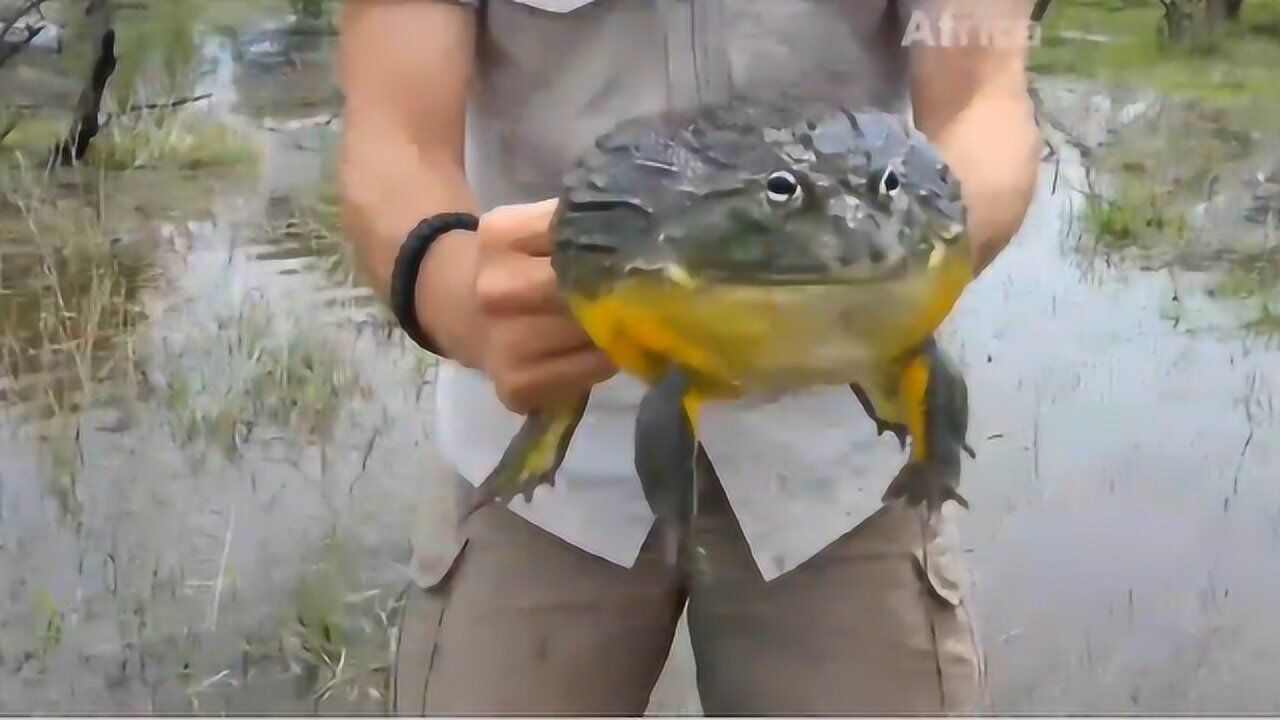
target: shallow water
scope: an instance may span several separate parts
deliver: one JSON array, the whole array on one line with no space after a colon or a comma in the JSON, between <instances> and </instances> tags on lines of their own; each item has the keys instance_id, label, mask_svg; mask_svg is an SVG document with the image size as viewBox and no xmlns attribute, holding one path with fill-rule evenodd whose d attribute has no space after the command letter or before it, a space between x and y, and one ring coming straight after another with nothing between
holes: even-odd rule
<instances>
[{"instance_id":1,"label":"shallow water","mask_svg":"<svg viewBox=\"0 0 1280 720\"><path fill-rule=\"evenodd\" d=\"M1100 262L1078 263L1069 253L1061 209L1068 200L1050 196L1046 167L1039 199L1020 237L968 294L950 323L950 345L961 349L972 388L978 459L966 470L973 511L964 522L975 584L973 596L987 649L996 708L1005 711L1098 712L1273 711L1280 699L1273 682L1280 626L1264 619L1280 580L1277 540L1280 523L1280 491L1275 482L1280 442L1276 408L1280 392L1280 355L1274 344L1235 333L1229 312L1204 303L1188 276L1175 288L1168 274L1111 269Z\"/></svg>"},{"instance_id":2,"label":"shallow water","mask_svg":"<svg viewBox=\"0 0 1280 720\"><path fill-rule=\"evenodd\" d=\"M253 131L265 151L260 174L250 182L228 183L199 217L157 223L159 281L143 294L147 320L136 332L137 372L110 374L85 410L38 423L9 399L0 441L0 712L378 712L411 533L443 532L452 502L430 443L431 365L403 342L371 296L345 279L344 260L333 239L292 218L327 172L334 131L325 105L263 109L263 67L238 68L227 44L211 43L207 87L215 92L214 112ZM960 360L972 389L974 461L966 465L965 491L974 509L961 518L972 589L996 709L1005 712L1262 712L1279 710L1280 623L1268 612L1280 587L1280 417L1280 349L1238 330L1236 309L1203 293L1204 274L1142 271L1082 253L1072 212L1083 180L1079 157L1064 147L1060 163L1046 162L1036 203L1019 238L966 294L944 331L943 344ZM657 713L696 710L687 640L681 637L653 700ZM238 389L257 381L267 394L256 400Z\"/></svg>"}]
</instances>

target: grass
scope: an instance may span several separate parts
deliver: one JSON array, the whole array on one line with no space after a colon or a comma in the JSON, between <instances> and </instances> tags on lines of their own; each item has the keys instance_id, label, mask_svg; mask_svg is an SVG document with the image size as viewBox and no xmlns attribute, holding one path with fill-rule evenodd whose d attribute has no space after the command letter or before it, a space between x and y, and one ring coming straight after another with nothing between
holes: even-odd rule
<instances>
[{"instance_id":1,"label":"grass","mask_svg":"<svg viewBox=\"0 0 1280 720\"><path fill-rule=\"evenodd\" d=\"M331 537L322 546L319 561L302 576L294 591L295 617L284 624L281 643L286 657L296 672L309 679L314 703L318 706L331 696L343 692L353 701L360 692L380 701L386 694L389 678L388 660L393 654L398 601L379 590L361 590L357 588L358 569L337 538Z\"/></svg>"},{"instance_id":2,"label":"grass","mask_svg":"<svg viewBox=\"0 0 1280 720\"><path fill-rule=\"evenodd\" d=\"M65 614L60 609L51 592L42 588L34 591L29 600L30 627L34 630L31 646L24 654L24 660L43 663L48 655L60 645L64 636Z\"/></svg>"},{"instance_id":3,"label":"grass","mask_svg":"<svg viewBox=\"0 0 1280 720\"><path fill-rule=\"evenodd\" d=\"M213 9L236 2L203 3L198 0L164 0L120 6L115 17L118 63L108 83L103 109L110 121L91 149L90 164L100 164L111 170L125 170L148 165L167 165L186 172L249 165L259 156L254 142L243 133L200 112L166 111L117 113L123 108L166 102L191 96L197 82L201 52L200 37L208 19L222 16ZM14 110L0 110L0 131L13 128L2 147L10 153L23 152L29 161L43 162L54 143L66 135L71 126L71 98L52 98L44 88L63 78L83 78L90 59L87 31L79 14L73 12L68 22L66 50L60 64L43 70L49 75L47 83L27 83L26 96L16 98L15 102L45 109L14 118ZM277 2L282 12L286 3Z\"/></svg>"},{"instance_id":4,"label":"grass","mask_svg":"<svg viewBox=\"0 0 1280 720\"><path fill-rule=\"evenodd\" d=\"M0 376L13 394L37 407L39 416L52 417L84 406L104 377L132 365L131 337L143 314L137 297L154 275L148 254L122 254L120 243L106 231L101 218L103 199L97 207L56 195L48 183L26 171L6 171L0 201L0 238L7 247L0 254L0 293L5 297L4 310L0 315Z\"/></svg>"},{"instance_id":5,"label":"grass","mask_svg":"<svg viewBox=\"0 0 1280 720\"><path fill-rule=\"evenodd\" d=\"M138 297L155 273L147 253L124 254L102 223L104 200L92 207L77 197L59 196L44 178L21 168L0 171L0 340L0 398L13 411L37 421L32 428L39 436L46 488L63 517L78 525L84 516L78 486L83 457L80 442L80 410L121 393L122 387L109 381L134 376L133 333L144 316Z\"/></svg>"},{"instance_id":6,"label":"grass","mask_svg":"<svg viewBox=\"0 0 1280 720\"><path fill-rule=\"evenodd\" d=\"M200 52L197 36L198 24L203 13L202 5L216 5L223 2L207 3L196 0L153 0L142 4L122 8L116 19L118 66L111 80L111 88L114 96L140 99L139 94L144 89L158 100L190 93L193 85L194 67Z\"/></svg>"},{"instance_id":7,"label":"grass","mask_svg":"<svg viewBox=\"0 0 1280 720\"><path fill-rule=\"evenodd\" d=\"M1031 69L1037 73L1076 76L1112 88L1111 135L1089 154L1090 179L1079 218L1092 250L1121 255L1146 267L1176 266L1210 272L1218 277L1213 290L1217 296L1257 306L1259 315L1246 329L1273 335L1280 327L1274 310L1280 307L1274 258L1275 238L1262 224L1244 222L1249 208L1233 209L1237 201L1246 202L1253 190L1242 179L1263 170L1256 163L1275 154L1280 133L1280 83L1275 82L1276 67L1280 67L1280 0L1246 0L1241 21L1177 46L1164 40L1163 10L1157 0L1056 0L1046 22L1043 45L1032 52ZM1136 117L1122 122L1117 112L1137 88L1151 104Z\"/></svg>"},{"instance_id":8,"label":"grass","mask_svg":"<svg viewBox=\"0 0 1280 720\"><path fill-rule=\"evenodd\" d=\"M185 109L132 114L115 118L94 141L84 165L103 168L115 174L142 168L164 168L187 174L206 171L234 171L254 168L260 159L260 150L254 138L246 132L196 110ZM21 118L0 145L0 165L11 169L45 162L51 147L65 135L70 119L55 115Z\"/></svg>"},{"instance_id":9,"label":"grass","mask_svg":"<svg viewBox=\"0 0 1280 720\"><path fill-rule=\"evenodd\" d=\"M1118 183L1118 188L1110 193L1088 192L1085 197L1084 218L1085 227L1101 247L1112 250L1134 247L1148 247L1158 242L1177 244L1184 243L1188 237L1188 226L1186 220L1170 202L1170 193L1165 189L1125 178Z\"/></svg>"},{"instance_id":10,"label":"grass","mask_svg":"<svg viewBox=\"0 0 1280 720\"><path fill-rule=\"evenodd\" d=\"M330 182L299 190L292 195L274 202L270 212L271 222L267 233L282 246L293 246L293 250L316 258L324 263L328 276L338 285L358 282L359 267L354 258L351 246L343 239L340 212L340 200L335 186Z\"/></svg>"},{"instance_id":11,"label":"grass","mask_svg":"<svg viewBox=\"0 0 1280 720\"><path fill-rule=\"evenodd\" d=\"M222 450L226 457L233 457L259 426L287 429L305 439L326 440L347 400L362 387L353 369L319 329L302 322L282 321L267 304L247 302L234 317L218 322L211 332L195 335L161 371L166 380L165 396L179 441L185 444L209 444Z\"/></svg>"},{"instance_id":12,"label":"grass","mask_svg":"<svg viewBox=\"0 0 1280 720\"><path fill-rule=\"evenodd\" d=\"M1254 308L1254 318L1245 324L1244 329L1253 334L1280 339L1280 244L1273 242L1270 250L1239 259L1218 277L1212 288L1213 293L1217 296L1248 304Z\"/></svg>"},{"instance_id":13,"label":"grass","mask_svg":"<svg viewBox=\"0 0 1280 720\"><path fill-rule=\"evenodd\" d=\"M11 130L0 143L0 156L9 168L21 168L19 158L33 158L47 154L50 148L65 136L66 130L70 125L70 113L58 114L50 113L36 116L24 114L13 117Z\"/></svg>"},{"instance_id":14,"label":"grass","mask_svg":"<svg viewBox=\"0 0 1280 720\"><path fill-rule=\"evenodd\" d=\"M1220 277L1214 287L1215 293L1221 296L1245 300L1250 299L1275 300L1280 301L1280 254L1273 253L1269 255L1253 257L1242 262L1231 268Z\"/></svg>"},{"instance_id":15,"label":"grass","mask_svg":"<svg viewBox=\"0 0 1280 720\"><path fill-rule=\"evenodd\" d=\"M294 17L292 31L302 33L336 33L335 16L335 3L330 0L289 0L290 9Z\"/></svg>"},{"instance_id":16,"label":"grass","mask_svg":"<svg viewBox=\"0 0 1280 720\"><path fill-rule=\"evenodd\" d=\"M219 0L215 2L202 3L201 21L208 27L245 26L256 24L264 20L273 21L286 20L291 10L290 3L284 0Z\"/></svg>"},{"instance_id":17,"label":"grass","mask_svg":"<svg viewBox=\"0 0 1280 720\"><path fill-rule=\"evenodd\" d=\"M258 148L246 133L217 120L195 112L160 112L123 119L113 123L91 150L89 161L114 171L122 171L143 167L164 166L186 172L194 172L212 169L241 168L254 166L259 158Z\"/></svg>"},{"instance_id":18,"label":"grass","mask_svg":"<svg viewBox=\"0 0 1280 720\"><path fill-rule=\"evenodd\" d=\"M285 659L306 669L316 703L358 695L366 702L384 692L396 605L387 591L367 592L364 532L348 552L296 538L320 535L287 493L280 512L270 508L280 493L258 499L278 524L254 530L271 545L302 541L320 555L295 587L299 566L279 561L263 584L288 595L281 603L254 590L236 598L235 555L223 544L217 582L226 581L225 615L215 634L200 621L218 601L201 591L209 563L201 524L204 496L189 488L207 488L217 477L169 472L169 437L146 437L146 431L167 423L187 441L237 448L249 439L325 442L362 384L342 345L330 338L347 330L283 314L286 308L248 302L220 322L172 298L154 263L181 259L185 222L207 218L209 197L245 202L256 213L255 142L195 107L115 119L99 138L86 164L45 174L36 166L69 125L65 117L30 115L0 145L0 231L0 408L40 406L40 440L52 478L47 507L85 518L74 530L43 520L20 526L17 546L74 544L90 584L61 607L42 600L24 614L27 596L11 593L21 618L13 650L47 658L48 669L71 668L75 675L55 678L92 693L102 684L133 699L137 684L163 688L175 674L194 703L214 699L252 681L248 671L242 676L223 639L257 638L260 629L274 650L262 669L270 674ZM282 216L270 218L271 239L333 261L335 275L347 273L333 192L300 193ZM154 412L140 428L108 429L80 411L118 393ZM146 306L181 311L180 331L165 339L174 352L154 354L139 293L150 286ZM261 18L264 2L221 0L201 5L202 16ZM306 496L313 480L251 467ZM94 583L100 551L111 558L109 599ZM156 62L152 70L138 69L136 86L153 87L152 100L163 100ZM7 698L18 706L47 689L35 677L30 689ZM135 453L162 483L130 474ZM38 587L40 567L68 567L52 563L18 571ZM36 425L16 416L5 425L25 434ZM167 49L156 53L182 60L181 36ZM100 637L98 621L119 624L119 649L113 630ZM141 4L123 3L121 17L138 18ZM126 493L122 501L99 502L117 489ZM146 380L142 387L117 381L123 375ZM334 506L347 513L350 490ZM150 399L131 394L143 388L155 391Z\"/></svg>"},{"instance_id":19,"label":"grass","mask_svg":"<svg viewBox=\"0 0 1280 720\"><path fill-rule=\"evenodd\" d=\"M1273 338L1280 338L1280 311L1275 310L1272 305L1264 305L1257 317L1244 325L1245 330L1253 334Z\"/></svg>"},{"instance_id":20,"label":"grass","mask_svg":"<svg viewBox=\"0 0 1280 720\"><path fill-rule=\"evenodd\" d=\"M1164 247L1184 247L1196 238L1188 219L1192 208L1214 196L1218 189L1243 173L1258 144L1254 133L1242 128L1250 119L1195 101L1166 102L1160 109L1118 129L1111 143L1097 151L1092 158L1093 186L1087 193L1083 219L1085 227L1101 246L1110 249Z\"/></svg>"},{"instance_id":21,"label":"grass","mask_svg":"<svg viewBox=\"0 0 1280 720\"><path fill-rule=\"evenodd\" d=\"M1219 35L1183 47L1170 45L1163 40L1163 11L1156 0L1056 0L1045 22L1043 45L1034 51L1029 68L1038 73L1079 75L1086 78L1137 84L1180 96L1224 102L1264 99L1280 100L1280 83L1275 82L1275 69L1280 66L1280 0L1247 0L1240 23L1222 31ZM1102 36L1106 41L1086 39L1081 36Z\"/></svg>"}]
</instances>

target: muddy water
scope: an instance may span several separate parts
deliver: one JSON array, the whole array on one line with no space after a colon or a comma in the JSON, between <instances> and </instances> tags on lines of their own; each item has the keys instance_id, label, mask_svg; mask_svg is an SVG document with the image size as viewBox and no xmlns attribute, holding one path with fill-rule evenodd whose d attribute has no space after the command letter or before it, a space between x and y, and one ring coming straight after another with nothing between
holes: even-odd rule
<instances>
[{"instance_id":1,"label":"muddy water","mask_svg":"<svg viewBox=\"0 0 1280 720\"><path fill-rule=\"evenodd\" d=\"M430 441L431 366L402 342L372 298L345 279L344 260L332 237L297 216L325 172L333 133L324 104L309 100L286 115L260 103L264 70L214 43L205 83L217 94L212 112L252 130L265 151L258 179L221 190L197 218L157 224L159 281L145 293L146 320L135 337L136 371L112 374L84 411L35 423L10 400L0 441L0 712L377 712L411 534L439 532L451 506ZM1066 147L1060 164L1045 163L1039 196L1020 238L968 292L946 328L944 342L963 363L972 388L974 460L965 471L972 512L960 517L995 709L1007 712L1249 712L1279 709L1280 625L1269 611L1280 588L1280 417L1280 350L1236 330L1231 307L1206 298L1197 274L1138 271L1080 254L1072 215L1083 180L1078 157ZM654 712L696 711L687 641L682 635L654 697Z\"/></svg>"},{"instance_id":2,"label":"muddy water","mask_svg":"<svg viewBox=\"0 0 1280 720\"><path fill-rule=\"evenodd\" d=\"M978 460L966 471L974 510L964 521L974 580L973 596L985 641L996 708L1005 711L1109 712L1272 711L1280 701L1274 682L1280 626L1267 618L1280 582L1280 487L1275 483L1280 459L1280 355L1274 344L1235 333L1228 311L1206 304L1194 278L1116 269L1075 257L1068 224L1072 193L1051 194L1053 168L1044 167L1039 198L1020 237L965 298L949 326L949 344L961 349L972 387ZM1082 177L1067 157L1059 185L1081 187Z\"/></svg>"},{"instance_id":3,"label":"muddy water","mask_svg":"<svg viewBox=\"0 0 1280 720\"><path fill-rule=\"evenodd\" d=\"M130 339L135 365L81 394L86 409L41 420L28 410L32 393L12 394L0 444L0 712L379 712L400 588L407 582L408 530L439 506L423 477L433 464L425 445L430 364L404 346L369 293L350 284L340 241L306 210L322 192L334 130L313 106L245 107L237 88L262 82L257 69L236 66L228 44L210 42L202 87L216 95L209 112L249 131L262 150L260 174L226 184L190 219L156 222L148 233L158 245L157 275L140 302L147 320Z\"/></svg>"}]
</instances>

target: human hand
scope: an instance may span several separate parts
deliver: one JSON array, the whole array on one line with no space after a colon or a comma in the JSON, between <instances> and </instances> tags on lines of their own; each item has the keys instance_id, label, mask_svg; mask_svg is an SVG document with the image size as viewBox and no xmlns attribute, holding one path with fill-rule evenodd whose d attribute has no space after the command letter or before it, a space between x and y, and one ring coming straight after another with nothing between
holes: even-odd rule
<instances>
[{"instance_id":1,"label":"human hand","mask_svg":"<svg viewBox=\"0 0 1280 720\"><path fill-rule=\"evenodd\" d=\"M572 317L557 290L556 277L550 261L551 239L549 228L558 203L554 198L543 202L497 207L481 216L478 232L479 252L474 291L483 326L478 365L496 386L498 397L508 408L523 415L535 410L576 400L596 384L614 376L617 370Z\"/></svg>"}]
</instances>

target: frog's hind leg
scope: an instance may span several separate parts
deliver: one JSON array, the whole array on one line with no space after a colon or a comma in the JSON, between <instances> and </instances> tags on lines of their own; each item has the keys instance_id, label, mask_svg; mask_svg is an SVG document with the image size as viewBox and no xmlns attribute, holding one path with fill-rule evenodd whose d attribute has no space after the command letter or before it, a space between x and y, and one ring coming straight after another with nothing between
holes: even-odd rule
<instances>
[{"instance_id":1,"label":"frog's hind leg","mask_svg":"<svg viewBox=\"0 0 1280 720\"><path fill-rule=\"evenodd\" d=\"M961 452L975 456L966 439L968 423L968 391L964 380L954 365L932 340L903 366L898 383L898 404L913 441L909 462L899 473L886 492L885 499L903 498L912 505L924 504L930 512L937 512L946 501L953 500L967 509L968 504L958 491L961 472Z\"/></svg>"},{"instance_id":2,"label":"frog's hind leg","mask_svg":"<svg viewBox=\"0 0 1280 720\"><path fill-rule=\"evenodd\" d=\"M534 411L527 416L524 423L509 444L498 464L478 488L474 499L464 518L469 517L484 506L494 502L506 504L520 494L530 501L535 490L541 485L554 485L556 473L563 462L573 435L586 410L589 394L584 394L580 400L553 410Z\"/></svg>"},{"instance_id":3,"label":"frog's hind leg","mask_svg":"<svg viewBox=\"0 0 1280 720\"><path fill-rule=\"evenodd\" d=\"M639 407L635 429L635 468L646 500L656 518L663 543L665 558L670 565L678 564L684 539L695 512L695 487L694 464L696 445L693 429L695 421L686 408L685 399L689 384L687 376L674 369L647 391Z\"/></svg>"},{"instance_id":4,"label":"frog's hind leg","mask_svg":"<svg viewBox=\"0 0 1280 720\"><path fill-rule=\"evenodd\" d=\"M709 469L710 464L696 438L697 417L702 398L685 371L673 368L647 392L639 408L635 433L635 466L647 502L656 517L666 562L671 566L679 568L689 577L705 583L710 579L710 566L705 552L698 542L697 516L700 487L699 473Z\"/></svg>"}]
</instances>

